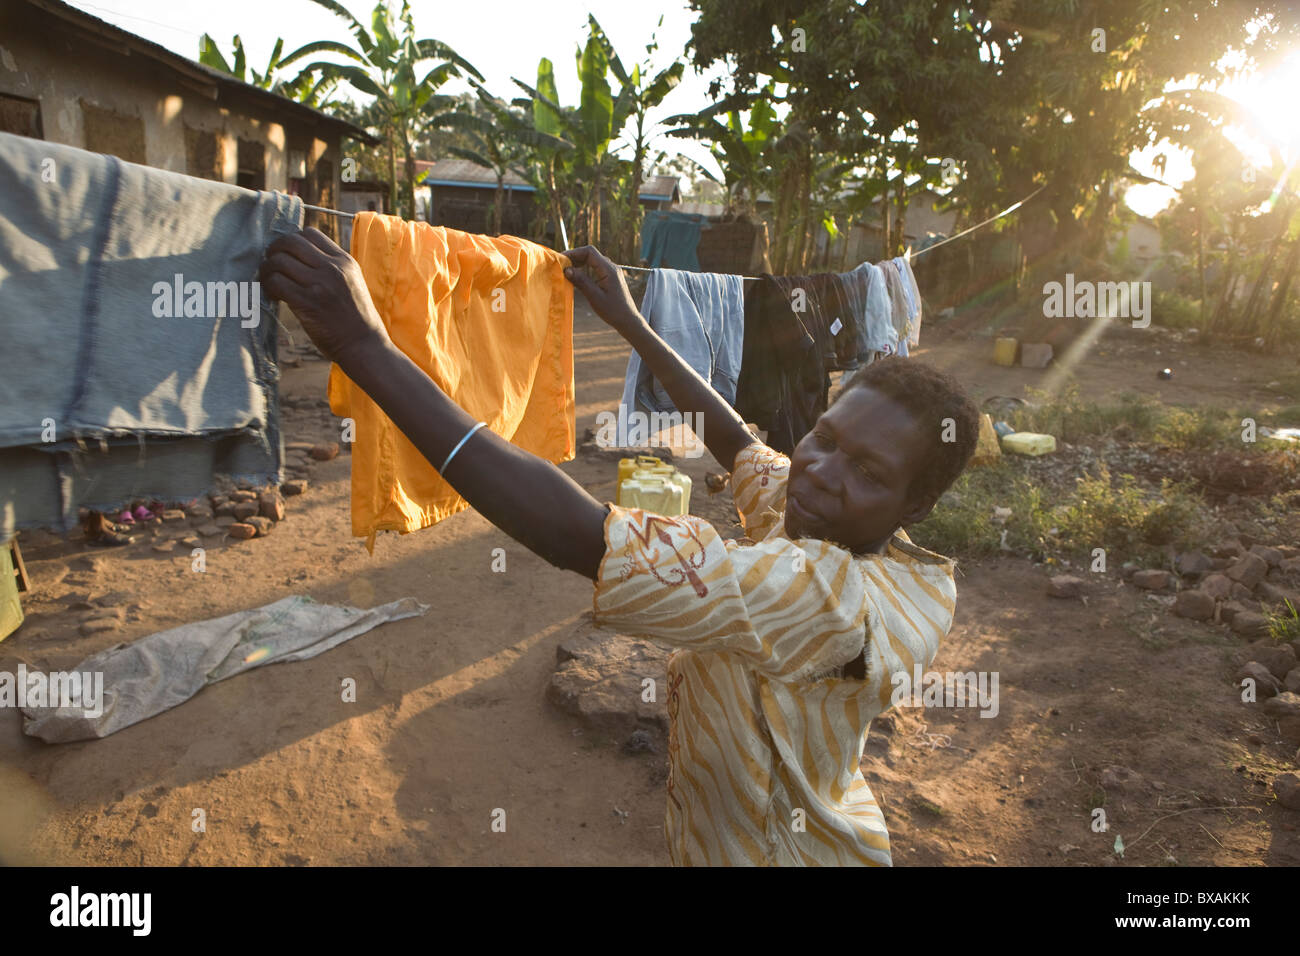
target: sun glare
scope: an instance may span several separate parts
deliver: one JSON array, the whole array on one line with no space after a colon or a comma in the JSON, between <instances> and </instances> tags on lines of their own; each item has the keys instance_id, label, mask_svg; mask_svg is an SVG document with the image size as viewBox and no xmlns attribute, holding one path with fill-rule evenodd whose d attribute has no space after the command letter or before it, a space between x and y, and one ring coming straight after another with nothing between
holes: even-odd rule
<instances>
[{"instance_id":1,"label":"sun glare","mask_svg":"<svg viewBox=\"0 0 1300 956\"><path fill-rule=\"evenodd\" d=\"M1268 139L1268 145L1286 149L1293 149L1300 145L1300 105L1296 102L1300 93L1300 52L1293 52L1273 70L1258 78L1258 83L1242 90L1234 97L1250 110L1259 126L1259 133Z\"/></svg>"}]
</instances>

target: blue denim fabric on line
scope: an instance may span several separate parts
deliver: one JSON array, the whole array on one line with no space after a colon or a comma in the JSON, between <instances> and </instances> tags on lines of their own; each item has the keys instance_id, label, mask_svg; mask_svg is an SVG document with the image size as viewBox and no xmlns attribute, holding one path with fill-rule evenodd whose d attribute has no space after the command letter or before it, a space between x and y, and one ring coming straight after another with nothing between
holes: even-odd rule
<instances>
[{"instance_id":1,"label":"blue denim fabric on line","mask_svg":"<svg viewBox=\"0 0 1300 956\"><path fill-rule=\"evenodd\" d=\"M255 303L242 286L254 315L242 320L235 301L218 310L209 283L253 283L268 242L301 226L302 206L298 197L250 190L129 163L63 145L0 133L0 394L0 541L16 527L75 522L78 506L106 509L130 497L189 499L211 489L216 474L263 483L278 481L283 456L279 422L276 305L263 296ZM160 317L161 286L177 283L200 283L206 293L196 316Z\"/></svg>"},{"instance_id":2,"label":"blue denim fabric on line","mask_svg":"<svg viewBox=\"0 0 1300 956\"><path fill-rule=\"evenodd\" d=\"M734 404L742 357L744 329L744 295L742 278L736 275L704 274L657 268L649 275L641 309L652 329L730 404ZM637 410L647 414L676 410L672 400L634 351L629 359L620 415Z\"/></svg>"}]
</instances>

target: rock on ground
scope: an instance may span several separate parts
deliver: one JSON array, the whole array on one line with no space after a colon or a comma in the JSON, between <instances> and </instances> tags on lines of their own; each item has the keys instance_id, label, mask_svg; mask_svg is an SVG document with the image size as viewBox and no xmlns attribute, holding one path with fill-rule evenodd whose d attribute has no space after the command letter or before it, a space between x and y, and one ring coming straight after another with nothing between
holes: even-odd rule
<instances>
[{"instance_id":1,"label":"rock on ground","mask_svg":"<svg viewBox=\"0 0 1300 956\"><path fill-rule=\"evenodd\" d=\"M1224 574L1212 573L1205 577L1200 583L1199 588L1216 600L1225 600L1229 598L1233 581Z\"/></svg>"},{"instance_id":2,"label":"rock on ground","mask_svg":"<svg viewBox=\"0 0 1300 956\"><path fill-rule=\"evenodd\" d=\"M1273 789L1278 798L1278 804L1292 810L1300 810L1300 776L1294 771L1278 775L1273 781Z\"/></svg>"},{"instance_id":3,"label":"rock on ground","mask_svg":"<svg viewBox=\"0 0 1300 956\"><path fill-rule=\"evenodd\" d=\"M1300 695L1290 692L1284 691L1263 702L1263 709L1266 715L1280 720L1286 718L1300 718Z\"/></svg>"},{"instance_id":4,"label":"rock on ground","mask_svg":"<svg viewBox=\"0 0 1300 956\"><path fill-rule=\"evenodd\" d=\"M1079 577L1070 575L1056 575L1049 580L1047 592L1049 596L1059 598L1075 598L1081 594L1084 583Z\"/></svg>"},{"instance_id":5,"label":"rock on ground","mask_svg":"<svg viewBox=\"0 0 1300 956\"><path fill-rule=\"evenodd\" d=\"M1238 671L1235 678L1239 685L1246 679L1254 680L1256 699L1261 700L1273 697L1282 690L1281 682L1262 664L1256 661L1250 661L1243 665Z\"/></svg>"},{"instance_id":6,"label":"rock on ground","mask_svg":"<svg viewBox=\"0 0 1300 956\"><path fill-rule=\"evenodd\" d=\"M624 636L596 627L588 616L557 647L557 668L547 687L547 699L559 709L582 718L590 727L620 740L627 740L636 729L656 729L666 733L669 725L667 669L668 651L648 641ZM654 700L645 700L652 689Z\"/></svg>"},{"instance_id":7,"label":"rock on ground","mask_svg":"<svg viewBox=\"0 0 1300 956\"><path fill-rule=\"evenodd\" d=\"M1101 773L1100 780L1102 787L1110 790L1131 791L1139 789L1145 784L1142 776L1137 772L1129 768L1117 765L1113 765L1104 768Z\"/></svg>"},{"instance_id":8,"label":"rock on ground","mask_svg":"<svg viewBox=\"0 0 1300 956\"><path fill-rule=\"evenodd\" d=\"M1158 569L1139 570L1133 575L1132 582L1135 586L1150 590L1162 590L1168 586L1171 576L1169 572Z\"/></svg>"},{"instance_id":9,"label":"rock on ground","mask_svg":"<svg viewBox=\"0 0 1300 956\"><path fill-rule=\"evenodd\" d=\"M1268 618L1261 614L1250 611L1243 611L1238 613L1233 617L1231 627L1234 632L1249 638L1256 638L1265 636L1268 632Z\"/></svg>"},{"instance_id":10,"label":"rock on ground","mask_svg":"<svg viewBox=\"0 0 1300 956\"><path fill-rule=\"evenodd\" d=\"M1249 549L1249 553L1257 556L1265 560L1270 567L1275 567L1282 561L1284 556L1281 551L1275 548L1257 544L1253 546Z\"/></svg>"},{"instance_id":11,"label":"rock on ground","mask_svg":"<svg viewBox=\"0 0 1300 956\"><path fill-rule=\"evenodd\" d=\"M1216 605L1214 598L1200 590L1189 590L1178 593L1173 606L1173 612L1182 617L1197 620L1208 620L1213 617Z\"/></svg>"},{"instance_id":12,"label":"rock on ground","mask_svg":"<svg viewBox=\"0 0 1300 956\"><path fill-rule=\"evenodd\" d=\"M1275 677L1282 681L1292 669L1298 667L1295 651L1290 645L1277 643L1267 638L1255 642L1238 654L1238 659L1254 660L1260 663Z\"/></svg>"},{"instance_id":13,"label":"rock on ground","mask_svg":"<svg viewBox=\"0 0 1300 956\"><path fill-rule=\"evenodd\" d=\"M1177 558L1175 564L1179 575L1195 575L1210 571L1213 567L1213 561L1202 552L1198 551L1181 553Z\"/></svg>"},{"instance_id":14,"label":"rock on ground","mask_svg":"<svg viewBox=\"0 0 1300 956\"><path fill-rule=\"evenodd\" d=\"M1257 554L1248 552L1240 557L1226 572L1228 577L1248 588L1253 589L1265 576L1269 567L1268 562Z\"/></svg>"}]
</instances>

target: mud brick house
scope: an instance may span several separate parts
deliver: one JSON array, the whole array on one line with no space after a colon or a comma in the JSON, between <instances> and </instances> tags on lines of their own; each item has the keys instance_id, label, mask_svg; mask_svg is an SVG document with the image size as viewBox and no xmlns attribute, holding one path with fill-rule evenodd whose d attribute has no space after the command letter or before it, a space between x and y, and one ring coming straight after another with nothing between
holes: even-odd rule
<instances>
[{"instance_id":1,"label":"mud brick house","mask_svg":"<svg viewBox=\"0 0 1300 956\"><path fill-rule=\"evenodd\" d=\"M210 68L56 0L4 0L0 5L0 131L29 136L119 157L127 161L255 189L267 189L296 194L308 204L339 209L341 141L346 136L373 143L371 135L353 125ZM305 221L338 239L337 217L308 213Z\"/></svg>"}]
</instances>

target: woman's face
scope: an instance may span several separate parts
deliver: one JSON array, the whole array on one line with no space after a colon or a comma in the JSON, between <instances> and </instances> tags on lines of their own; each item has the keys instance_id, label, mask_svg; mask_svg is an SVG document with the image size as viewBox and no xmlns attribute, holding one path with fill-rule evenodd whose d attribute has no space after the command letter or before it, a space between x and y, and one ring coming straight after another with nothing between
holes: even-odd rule
<instances>
[{"instance_id":1,"label":"woman's face","mask_svg":"<svg viewBox=\"0 0 1300 956\"><path fill-rule=\"evenodd\" d=\"M925 429L942 427L940 422L920 423L900 404L866 385L847 390L822 416L794 450L788 479L785 527L789 538L817 538L831 541L856 552L881 551L899 525L909 525L924 518L935 502L909 500L909 493L933 438Z\"/></svg>"}]
</instances>

